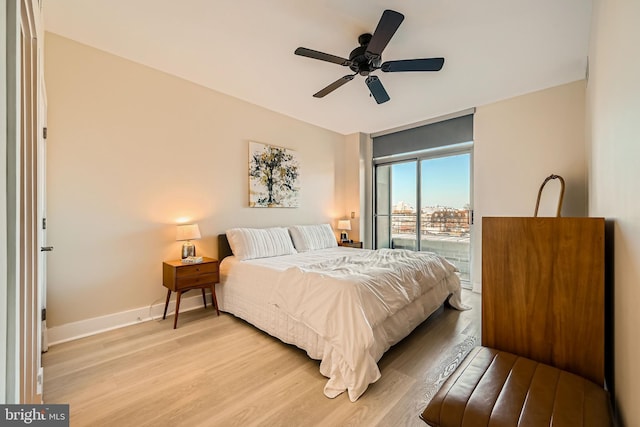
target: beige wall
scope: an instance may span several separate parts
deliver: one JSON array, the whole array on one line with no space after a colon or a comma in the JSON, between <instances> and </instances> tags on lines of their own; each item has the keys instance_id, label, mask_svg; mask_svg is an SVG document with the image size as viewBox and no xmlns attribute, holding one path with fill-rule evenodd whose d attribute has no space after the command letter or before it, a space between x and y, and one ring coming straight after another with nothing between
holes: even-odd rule
<instances>
[{"instance_id":1,"label":"beige wall","mask_svg":"<svg viewBox=\"0 0 640 427\"><path fill-rule=\"evenodd\" d=\"M341 218L350 219L352 230L348 233L351 240L364 241L364 228L362 224L365 210L365 200L361 197L364 193L364 168L361 150L361 140L367 138L366 134L358 133L345 136L345 143L342 157L343 159L343 166L341 172L341 179L337 180L338 184L342 191L342 199L341 204L345 207ZM354 217L350 218L353 212Z\"/></svg>"},{"instance_id":2,"label":"beige wall","mask_svg":"<svg viewBox=\"0 0 640 427\"><path fill-rule=\"evenodd\" d=\"M175 222L182 217L199 223L203 239L195 243L199 255L217 256L215 235L233 226L267 226L335 221L345 213L344 196L336 198L336 173L344 159L344 136L290 118L55 35L48 32L45 75L48 94L48 207L49 241L55 248L48 258L48 323L50 327L164 302L165 291L161 284L161 261L179 257L180 243L175 242ZM270 209L248 208L248 144L250 140L282 146L297 151L301 166L300 209Z\"/></svg>"},{"instance_id":3,"label":"beige wall","mask_svg":"<svg viewBox=\"0 0 640 427\"><path fill-rule=\"evenodd\" d=\"M562 216L586 216L587 186L584 134L585 81L572 83L478 107L474 119L474 171L473 175L475 222L473 229L472 258L473 289L479 290L481 279L481 218L485 216L533 216L538 190L545 178L552 173L560 175L567 181ZM553 190L552 186L557 184L552 182L548 191L545 187L545 196Z\"/></svg>"},{"instance_id":4,"label":"beige wall","mask_svg":"<svg viewBox=\"0 0 640 427\"><path fill-rule=\"evenodd\" d=\"M638 337L640 314L637 305L640 300L640 118L640 58L638 53L640 1L611 2L596 0L594 5L589 57L590 75L587 91L587 133L590 149L589 214L593 216L603 216L614 221L614 336L615 394L619 411L620 425L633 426L640 425L640 407L637 403L640 392L640 341Z\"/></svg>"},{"instance_id":5,"label":"beige wall","mask_svg":"<svg viewBox=\"0 0 640 427\"><path fill-rule=\"evenodd\" d=\"M350 238L364 239L366 220L366 146L369 141L365 134L342 136L292 119L52 34L47 34L46 71L49 99L49 240L56 248L49 261L49 327L162 302L163 290L160 286L160 260L176 258L181 244L173 241L176 220L183 218L199 222L203 236L197 245L200 254L216 256L215 235L232 226L261 226L329 221L333 224L355 212ZM480 289L480 217L487 215L531 215L540 183L549 173L560 173L567 181L564 215L584 215L586 210L586 184L583 140L584 82L577 82L477 108L475 119L474 190L476 220L473 250L474 286ZM301 207L297 209L252 209L247 207L247 156L249 139L297 149L303 165ZM96 297L102 303L94 305L80 303Z\"/></svg>"}]
</instances>

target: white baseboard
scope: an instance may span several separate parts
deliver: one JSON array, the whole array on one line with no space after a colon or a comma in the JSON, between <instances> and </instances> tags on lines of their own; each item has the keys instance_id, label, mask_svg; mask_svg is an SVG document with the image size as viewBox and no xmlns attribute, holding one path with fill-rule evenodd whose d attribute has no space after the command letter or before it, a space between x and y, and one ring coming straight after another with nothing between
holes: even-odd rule
<instances>
[{"instance_id":1,"label":"white baseboard","mask_svg":"<svg viewBox=\"0 0 640 427\"><path fill-rule=\"evenodd\" d=\"M482 286L481 282L474 282L472 288L473 292L482 294Z\"/></svg>"},{"instance_id":2,"label":"white baseboard","mask_svg":"<svg viewBox=\"0 0 640 427\"><path fill-rule=\"evenodd\" d=\"M164 311L164 302L157 304L107 315L65 324L47 329L48 341L49 347L54 345L123 327L143 322L161 318ZM199 293L196 295L181 298L180 313L199 308L203 308L203 304L202 295ZM175 312L175 300L171 300L167 312L167 317ZM207 292L207 307L210 308L210 294ZM174 320L170 320L171 325Z\"/></svg>"}]
</instances>

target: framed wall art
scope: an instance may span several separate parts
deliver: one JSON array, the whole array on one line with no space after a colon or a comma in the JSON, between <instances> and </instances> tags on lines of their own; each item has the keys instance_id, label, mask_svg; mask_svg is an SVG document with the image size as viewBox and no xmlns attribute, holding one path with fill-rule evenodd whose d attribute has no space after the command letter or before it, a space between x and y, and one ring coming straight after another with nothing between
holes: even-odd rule
<instances>
[{"instance_id":1,"label":"framed wall art","mask_svg":"<svg viewBox=\"0 0 640 427\"><path fill-rule=\"evenodd\" d=\"M256 142L249 142L249 207L299 207L298 197L299 193L299 176L300 168L296 152L288 149Z\"/></svg>"}]
</instances>

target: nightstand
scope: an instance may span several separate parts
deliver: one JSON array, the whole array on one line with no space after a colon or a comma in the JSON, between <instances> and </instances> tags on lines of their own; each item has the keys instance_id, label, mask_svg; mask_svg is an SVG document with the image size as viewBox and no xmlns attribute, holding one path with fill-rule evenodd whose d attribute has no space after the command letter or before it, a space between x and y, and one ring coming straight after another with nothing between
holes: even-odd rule
<instances>
[{"instance_id":1,"label":"nightstand","mask_svg":"<svg viewBox=\"0 0 640 427\"><path fill-rule=\"evenodd\" d=\"M186 264L181 262L181 260L163 262L163 285L168 289L163 317L165 320L170 297L172 291L177 292L176 307L173 328L176 330L181 297L182 293L194 289L201 289L205 308L206 308L205 288L211 289L212 297L212 303L218 315L219 314L215 290L215 285L219 280L218 260L210 258L203 257L203 262L196 264Z\"/></svg>"},{"instance_id":2,"label":"nightstand","mask_svg":"<svg viewBox=\"0 0 640 427\"><path fill-rule=\"evenodd\" d=\"M338 244L339 246L355 248L360 248L360 250L363 246L363 243L358 241L354 241L350 242L338 242Z\"/></svg>"}]
</instances>

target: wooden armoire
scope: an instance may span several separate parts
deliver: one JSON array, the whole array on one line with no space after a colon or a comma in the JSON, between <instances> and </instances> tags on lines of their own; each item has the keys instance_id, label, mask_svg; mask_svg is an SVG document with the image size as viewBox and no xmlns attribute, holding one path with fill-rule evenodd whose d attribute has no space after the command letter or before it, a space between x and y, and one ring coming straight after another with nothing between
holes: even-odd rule
<instances>
[{"instance_id":1,"label":"wooden armoire","mask_svg":"<svg viewBox=\"0 0 640 427\"><path fill-rule=\"evenodd\" d=\"M600 385L604 385L605 365L605 222L603 218L484 217L482 221L482 345L506 351L557 367L584 377Z\"/></svg>"}]
</instances>

